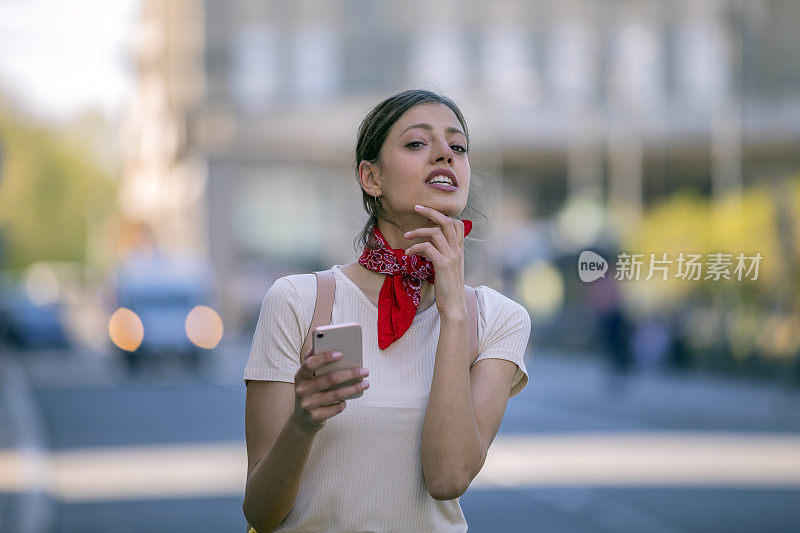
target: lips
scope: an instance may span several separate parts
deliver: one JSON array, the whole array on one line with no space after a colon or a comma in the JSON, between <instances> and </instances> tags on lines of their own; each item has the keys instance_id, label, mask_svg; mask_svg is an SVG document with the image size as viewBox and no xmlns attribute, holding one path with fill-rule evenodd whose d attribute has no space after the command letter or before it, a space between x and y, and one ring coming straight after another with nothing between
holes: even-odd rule
<instances>
[{"instance_id":1,"label":"lips","mask_svg":"<svg viewBox=\"0 0 800 533\"><path fill-rule=\"evenodd\" d=\"M457 179L454 173L449 169L443 168L433 170L426 178L426 183L436 176L445 176L450 178L453 182L453 186L458 187Z\"/></svg>"}]
</instances>

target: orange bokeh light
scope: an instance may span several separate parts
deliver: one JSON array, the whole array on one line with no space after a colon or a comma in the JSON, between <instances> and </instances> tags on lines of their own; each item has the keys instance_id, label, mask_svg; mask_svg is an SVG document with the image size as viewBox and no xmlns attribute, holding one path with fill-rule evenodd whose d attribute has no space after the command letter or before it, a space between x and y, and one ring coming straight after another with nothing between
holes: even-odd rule
<instances>
[{"instance_id":1,"label":"orange bokeh light","mask_svg":"<svg viewBox=\"0 0 800 533\"><path fill-rule=\"evenodd\" d=\"M219 343L223 335L223 323L221 318L216 311L207 306L201 305L196 305L187 316L185 324L186 333L189 339L196 345L202 348L211 349L215 348Z\"/></svg>"},{"instance_id":2,"label":"orange bokeh light","mask_svg":"<svg viewBox=\"0 0 800 533\"><path fill-rule=\"evenodd\" d=\"M121 349L128 351L134 351L141 345L144 334L144 329L141 320L136 313L129 309L123 307L116 310L112 315L109 321L108 328L109 335L113 343Z\"/></svg>"}]
</instances>

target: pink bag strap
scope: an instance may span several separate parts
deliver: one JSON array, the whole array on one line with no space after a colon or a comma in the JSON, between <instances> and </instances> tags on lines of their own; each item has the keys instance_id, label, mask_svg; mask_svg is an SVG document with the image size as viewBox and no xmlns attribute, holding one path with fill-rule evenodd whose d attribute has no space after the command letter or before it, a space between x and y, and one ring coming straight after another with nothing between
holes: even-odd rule
<instances>
[{"instance_id":1,"label":"pink bag strap","mask_svg":"<svg viewBox=\"0 0 800 533\"><path fill-rule=\"evenodd\" d=\"M312 334L317 327L330 324L335 293L335 275L331 269L321 271L315 271L317 282L317 296L311 324L304 341L301 353L301 364L310 353L313 347ZM469 348L472 355L471 362L478 357L478 313L476 292L473 287L465 285L465 292L469 323Z\"/></svg>"},{"instance_id":2,"label":"pink bag strap","mask_svg":"<svg viewBox=\"0 0 800 533\"><path fill-rule=\"evenodd\" d=\"M310 353L313 347L312 336L314 329L321 326L330 324L332 315L332 311L335 292L335 280L333 271L329 269L324 271L314 271L317 279L317 296L312 321L304 342L301 353L301 364Z\"/></svg>"}]
</instances>

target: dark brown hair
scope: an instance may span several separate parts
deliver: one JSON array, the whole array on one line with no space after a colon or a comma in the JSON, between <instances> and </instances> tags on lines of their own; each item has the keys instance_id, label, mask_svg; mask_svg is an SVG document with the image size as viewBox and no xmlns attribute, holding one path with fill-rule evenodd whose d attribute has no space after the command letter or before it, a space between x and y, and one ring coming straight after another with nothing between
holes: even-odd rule
<instances>
[{"instance_id":1,"label":"dark brown hair","mask_svg":"<svg viewBox=\"0 0 800 533\"><path fill-rule=\"evenodd\" d=\"M463 114L455 103L448 97L423 89L408 89L387 98L374 107L362 121L358 130L354 164L357 182L361 185L358 176L358 168L360 163L365 160L371 163L378 163L380 150L392 125L408 110L418 105L428 103L439 103L448 106L454 113L462 126L467 142L466 150L469 150L469 133ZM382 205L376 202L375 198L362 189L362 199L365 210L370 216L354 241L357 251L361 251L367 246L376 248L377 244L372 238L372 229L380 219L399 228L398 224L389 217ZM473 174L471 174L466 213L472 206L469 200L475 190L482 187L476 182ZM454 218L462 218L463 213Z\"/></svg>"}]
</instances>

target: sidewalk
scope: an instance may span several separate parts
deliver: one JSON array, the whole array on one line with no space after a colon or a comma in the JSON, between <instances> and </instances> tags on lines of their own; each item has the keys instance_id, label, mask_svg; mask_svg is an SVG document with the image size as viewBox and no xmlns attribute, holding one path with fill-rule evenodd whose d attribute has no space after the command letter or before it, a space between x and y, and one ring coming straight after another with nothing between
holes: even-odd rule
<instances>
[{"instance_id":1,"label":"sidewalk","mask_svg":"<svg viewBox=\"0 0 800 533\"><path fill-rule=\"evenodd\" d=\"M48 456L46 437L38 409L31 394L26 372L14 353L0 345L0 530L23 533L43 533L51 530L55 513L55 503L49 495Z\"/></svg>"},{"instance_id":2,"label":"sidewalk","mask_svg":"<svg viewBox=\"0 0 800 533\"><path fill-rule=\"evenodd\" d=\"M685 373L633 371L627 378L615 383L610 380L605 361L600 354L563 352L550 349L539 349L528 355L525 360L531 379L521 394L509 402L507 417L502 426L503 431L558 431L602 429L624 429L631 425L641 428L651 426L671 430L800 433L800 387L789 388L775 382L689 371ZM538 412L567 409L574 415L585 415L585 419L574 421L578 426L542 427L532 428L524 422Z\"/></svg>"},{"instance_id":3,"label":"sidewalk","mask_svg":"<svg viewBox=\"0 0 800 533\"><path fill-rule=\"evenodd\" d=\"M591 444L628 433L646 437L654 431L675 433L681 439L693 438L698 433L720 433L720 438L749 434L761 439L763 431L780 439L800 432L800 389L782 389L772 383L703 374L633 374L624 393L609 394L605 362L599 355L567 353L536 348L525 360L531 378L526 388L509 403L493 453L513 458L516 446L525 439L540 447L544 441L561 442L573 435L592 437ZM534 522L544 531L632 531L670 533L677 531L703 531L709 529L687 525L693 520L710 520L717 513L727 513L728 524L750 524L749 519L732 519L730 509L766 509L774 523L794 523L785 516L791 510L785 499L796 497L797 491L747 487L748 493L727 486L704 488L657 486L653 488L628 487L604 488L594 482L560 487L551 483L535 484L527 478L512 486L474 485L461 500L473 531L495 531L497 516L504 516L504 527L525 531ZM48 353L17 353L0 349L0 532L48 532L71 511L49 495L50 428L44 427L38 409L43 396L53 395L60 380L79 388L97 385L113 386L114 374L104 365L109 361ZM248 346L231 345L209 368L221 387L241 389L240 374L247 359ZM607 447L595 449L595 463L608 456ZM122 506L103 512L135 515ZM70 419L56 418L54 422L68 428ZM513 462L518 474L529 463ZM674 527L680 517L683 529ZM698 510L700 503L710 508ZM136 504L147 510L147 503Z\"/></svg>"},{"instance_id":4,"label":"sidewalk","mask_svg":"<svg viewBox=\"0 0 800 533\"><path fill-rule=\"evenodd\" d=\"M800 428L800 389L783 387L776 383L700 373L632 373L623 389L615 389L601 354L580 354L539 348L525 358L530 377L527 387L509 402L500 431L481 473L461 500L471 531L495 531L499 515L507 531L603 532L680 533L715 531L799 531L793 503L800 491L795 467L792 482L785 483L790 468L772 468L770 464L798 454L796 444ZM733 464L725 465L726 457L733 457ZM759 455L759 448L771 452Z\"/></svg>"}]
</instances>

